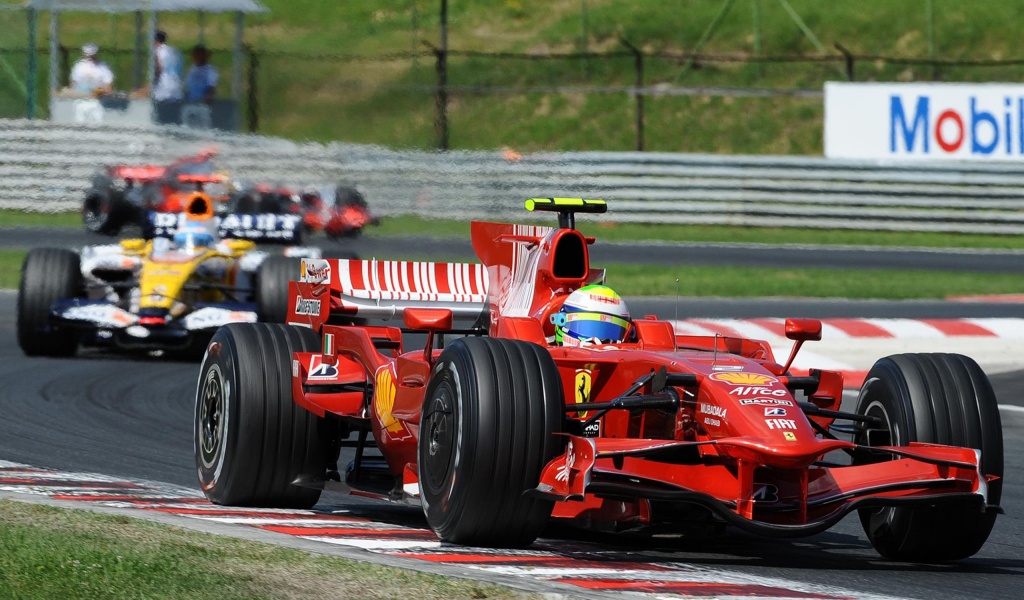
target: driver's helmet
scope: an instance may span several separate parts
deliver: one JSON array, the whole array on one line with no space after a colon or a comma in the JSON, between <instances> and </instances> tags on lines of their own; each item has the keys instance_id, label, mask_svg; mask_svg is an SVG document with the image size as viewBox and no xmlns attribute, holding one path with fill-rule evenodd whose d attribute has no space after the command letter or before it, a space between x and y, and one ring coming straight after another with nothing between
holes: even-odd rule
<instances>
[{"instance_id":1,"label":"driver's helmet","mask_svg":"<svg viewBox=\"0 0 1024 600\"><path fill-rule=\"evenodd\" d=\"M196 193L187 201L181 223L173 235L173 243L180 249L187 251L210 247L217 243L217 225L215 221L212 204L209 198L201 193Z\"/></svg>"},{"instance_id":2,"label":"driver's helmet","mask_svg":"<svg viewBox=\"0 0 1024 600\"><path fill-rule=\"evenodd\" d=\"M216 225L214 221L210 220L196 220L190 217L186 217L174 234L173 238L173 242L179 249L190 251L197 249L206 248L212 246L216 243Z\"/></svg>"},{"instance_id":3,"label":"driver's helmet","mask_svg":"<svg viewBox=\"0 0 1024 600\"><path fill-rule=\"evenodd\" d=\"M615 291L605 285L588 285L573 292L566 299L558 313L550 317L555 326L555 342L560 345L569 346L584 346L594 344L605 344L620 343L625 339L630 325L629 314L625 303Z\"/></svg>"}]
</instances>

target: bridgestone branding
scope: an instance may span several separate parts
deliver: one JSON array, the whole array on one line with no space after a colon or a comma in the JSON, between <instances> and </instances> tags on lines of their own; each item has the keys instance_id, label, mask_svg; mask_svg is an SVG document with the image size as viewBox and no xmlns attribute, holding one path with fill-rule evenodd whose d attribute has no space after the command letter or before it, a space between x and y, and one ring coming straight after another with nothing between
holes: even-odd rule
<instances>
[{"instance_id":1,"label":"bridgestone branding","mask_svg":"<svg viewBox=\"0 0 1024 600\"><path fill-rule=\"evenodd\" d=\"M296 315L316 316L320 316L320 301L315 299L304 299L298 295L294 311Z\"/></svg>"}]
</instances>

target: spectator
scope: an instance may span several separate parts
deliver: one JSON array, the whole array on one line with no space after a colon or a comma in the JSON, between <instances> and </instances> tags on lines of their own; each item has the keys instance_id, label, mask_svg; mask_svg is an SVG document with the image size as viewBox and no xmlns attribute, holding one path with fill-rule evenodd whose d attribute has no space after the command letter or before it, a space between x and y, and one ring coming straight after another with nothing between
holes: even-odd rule
<instances>
[{"instance_id":1,"label":"spectator","mask_svg":"<svg viewBox=\"0 0 1024 600\"><path fill-rule=\"evenodd\" d=\"M82 47L82 58L76 62L71 71L70 78L70 86L75 93L92 96L100 96L111 92L114 79L113 73L107 64L98 60L98 48L95 44L89 43Z\"/></svg>"},{"instance_id":2,"label":"spectator","mask_svg":"<svg viewBox=\"0 0 1024 600\"><path fill-rule=\"evenodd\" d=\"M173 47L166 43L167 35L163 30L155 33L154 44L155 66L155 83L152 95L153 100L160 102L169 101L178 101L182 100L181 81L182 64L180 53Z\"/></svg>"},{"instance_id":3,"label":"spectator","mask_svg":"<svg viewBox=\"0 0 1024 600\"><path fill-rule=\"evenodd\" d=\"M193 65L186 76L186 102L212 104L218 80L218 73L215 67L208 63L211 52L202 44L193 47L191 54Z\"/></svg>"}]
</instances>

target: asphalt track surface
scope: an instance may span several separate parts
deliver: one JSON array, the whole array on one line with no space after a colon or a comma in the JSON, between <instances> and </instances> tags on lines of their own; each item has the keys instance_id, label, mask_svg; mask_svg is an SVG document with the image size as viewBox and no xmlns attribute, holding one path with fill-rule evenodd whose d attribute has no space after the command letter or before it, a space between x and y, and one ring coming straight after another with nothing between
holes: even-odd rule
<instances>
[{"instance_id":1,"label":"asphalt track surface","mask_svg":"<svg viewBox=\"0 0 1024 600\"><path fill-rule=\"evenodd\" d=\"M836 246L783 246L756 244L639 241L633 242L599 242L590 248L594 264L609 263L709 266L738 266L774 268L881 269L960 271L992 273L1024 273L1024 251L1005 250L965 249L881 248ZM361 258L475 260L469 239L411 236L375 237L371 228L367 234L356 240L337 242L321 237L311 239L310 243L321 247L328 253L354 250ZM56 228L0 227L0 248L26 248L42 245L53 245L76 248L89 244L109 243L111 238L92 234L80 229Z\"/></svg>"},{"instance_id":2,"label":"asphalt track surface","mask_svg":"<svg viewBox=\"0 0 1024 600\"><path fill-rule=\"evenodd\" d=\"M192 415L198 364L144 358L139 359L87 350L74 359L25 358L17 346L14 331L15 293L0 292L0 458L37 466L159 481L196 488L192 442ZM1015 597L1024 571L1024 455L1019 451L1024 440L1024 375L1024 371L993 376L1000 403L1022 408L1001 410L1006 448L1006 470L1002 504L1008 514L1001 516L986 546L974 558L951 565L901 565L881 560L867 542L855 517L848 518L827 533L795 541L766 540L736 532L708 541L670 541L632 540L618 536L589 537L576 531L557 529L545 535L581 537L620 549L644 561L668 560L857 591L928 600ZM424 526L418 508L359 503L363 509L389 520ZM344 495L325 494L323 504L345 506L357 501Z\"/></svg>"}]
</instances>

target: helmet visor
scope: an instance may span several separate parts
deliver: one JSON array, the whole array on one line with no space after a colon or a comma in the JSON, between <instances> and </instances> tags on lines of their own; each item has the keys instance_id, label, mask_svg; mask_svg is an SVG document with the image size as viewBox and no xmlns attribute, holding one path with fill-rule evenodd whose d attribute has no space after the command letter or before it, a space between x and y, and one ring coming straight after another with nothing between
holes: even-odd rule
<instances>
[{"instance_id":1,"label":"helmet visor","mask_svg":"<svg viewBox=\"0 0 1024 600\"><path fill-rule=\"evenodd\" d=\"M565 324L563 330L563 337L570 337L582 342L615 343L623 342L629 325L629 321L618 316L595 312L565 313Z\"/></svg>"}]
</instances>

